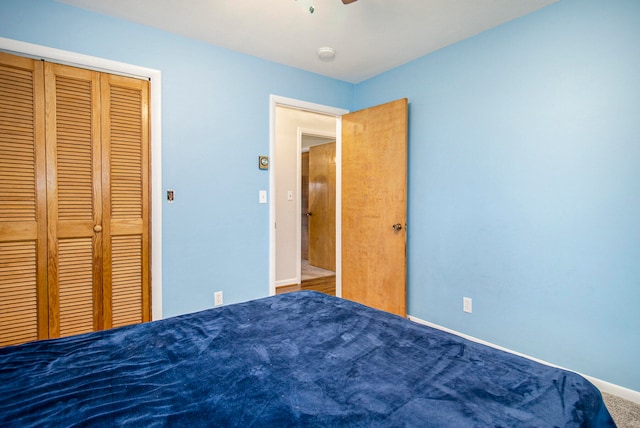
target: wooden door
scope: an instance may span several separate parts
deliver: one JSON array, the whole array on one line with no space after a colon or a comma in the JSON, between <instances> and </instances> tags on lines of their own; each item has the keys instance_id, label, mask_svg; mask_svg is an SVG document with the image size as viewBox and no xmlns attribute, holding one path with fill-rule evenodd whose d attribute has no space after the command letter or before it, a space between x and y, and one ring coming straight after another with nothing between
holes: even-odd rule
<instances>
[{"instance_id":1,"label":"wooden door","mask_svg":"<svg viewBox=\"0 0 640 428\"><path fill-rule=\"evenodd\" d=\"M301 260L308 260L309 256L309 198L309 152L303 152L301 155Z\"/></svg>"},{"instance_id":2,"label":"wooden door","mask_svg":"<svg viewBox=\"0 0 640 428\"><path fill-rule=\"evenodd\" d=\"M406 213L407 191L407 130L408 104L405 99L347 114L342 117L342 297L402 316L406 316Z\"/></svg>"},{"instance_id":3,"label":"wooden door","mask_svg":"<svg viewBox=\"0 0 640 428\"><path fill-rule=\"evenodd\" d=\"M44 132L43 71L42 62L0 53L0 347L48 337L46 280L47 258L46 194L38 190L46 187Z\"/></svg>"},{"instance_id":4,"label":"wooden door","mask_svg":"<svg viewBox=\"0 0 640 428\"><path fill-rule=\"evenodd\" d=\"M100 149L100 76L98 72L50 63L45 63L45 76L47 131L46 149L47 153L48 251L49 328L51 337L65 336L103 329L102 292L102 161Z\"/></svg>"},{"instance_id":5,"label":"wooden door","mask_svg":"<svg viewBox=\"0 0 640 428\"><path fill-rule=\"evenodd\" d=\"M103 74L101 82L102 114L102 141L103 237L103 292L104 328L108 328L147 321L151 320L150 285L150 197L149 124L148 120L149 104L149 81L112 75Z\"/></svg>"},{"instance_id":6,"label":"wooden door","mask_svg":"<svg viewBox=\"0 0 640 428\"><path fill-rule=\"evenodd\" d=\"M309 219L309 264L314 266L333 271L336 269L335 248L336 223L335 225L336 209L335 203L336 197L336 142L309 147L309 210L310 214Z\"/></svg>"}]
</instances>

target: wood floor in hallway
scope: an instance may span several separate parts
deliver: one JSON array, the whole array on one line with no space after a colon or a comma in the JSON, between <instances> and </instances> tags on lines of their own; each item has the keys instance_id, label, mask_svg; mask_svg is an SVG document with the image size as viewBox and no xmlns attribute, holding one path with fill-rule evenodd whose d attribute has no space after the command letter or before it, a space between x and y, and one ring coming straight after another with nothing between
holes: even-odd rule
<instances>
[{"instance_id":1,"label":"wood floor in hallway","mask_svg":"<svg viewBox=\"0 0 640 428\"><path fill-rule=\"evenodd\" d=\"M335 272L309 265L308 261L303 259L302 261L301 278L301 283L299 284L280 286L276 288L276 294L282 294L287 292L291 292L305 290L312 290L335 296L336 294L336 279Z\"/></svg>"}]
</instances>

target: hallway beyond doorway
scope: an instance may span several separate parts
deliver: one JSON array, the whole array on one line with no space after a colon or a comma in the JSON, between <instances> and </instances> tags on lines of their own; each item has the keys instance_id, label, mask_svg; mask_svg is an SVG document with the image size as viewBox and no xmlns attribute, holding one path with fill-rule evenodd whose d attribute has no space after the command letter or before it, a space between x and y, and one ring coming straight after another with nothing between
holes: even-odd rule
<instances>
[{"instance_id":1,"label":"hallway beyond doorway","mask_svg":"<svg viewBox=\"0 0 640 428\"><path fill-rule=\"evenodd\" d=\"M302 283L276 287L276 294L305 290L312 290L335 296L336 295L335 272L309 265L308 260L302 259L301 272Z\"/></svg>"}]
</instances>

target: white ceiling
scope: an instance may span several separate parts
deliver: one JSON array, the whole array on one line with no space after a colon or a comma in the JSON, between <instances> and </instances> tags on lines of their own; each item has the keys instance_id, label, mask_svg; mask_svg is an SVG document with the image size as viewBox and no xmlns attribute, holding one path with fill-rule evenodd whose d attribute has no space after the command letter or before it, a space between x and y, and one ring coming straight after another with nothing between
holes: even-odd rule
<instances>
[{"instance_id":1,"label":"white ceiling","mask_svg":"<svg viewBox=\"0 0 640 428\"><path fill-rule=\"evenodd\" d=\"M63 3L150 26L265 59L353 83L359 82L446 46L536 10L559 0L360 0L345 6L339 0L57 0ZM320 60L316 54L317 49L324 46L334 47L336 54L332 61Z\"/></svg>"}]
</instances>

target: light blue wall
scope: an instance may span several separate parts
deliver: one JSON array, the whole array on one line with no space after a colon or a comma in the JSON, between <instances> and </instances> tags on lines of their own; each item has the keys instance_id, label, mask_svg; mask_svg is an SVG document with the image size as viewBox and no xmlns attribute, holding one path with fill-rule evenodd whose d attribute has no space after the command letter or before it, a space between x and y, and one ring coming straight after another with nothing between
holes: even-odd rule
<instances>
[{"instance_id":1,"label":"light blue wall","mask_svg":"<svg viewBox=\"0 0 640 428\"><path fill-rule=\"evenodd\" d=\"M562 0L533 14L444 49L369 80L356 86L356 105L358 109L406 96L410 101L408 282L409 314L640 392L640 315L640 1ZM473 315L462 312L462 296L473 297Z\"/></svg>"},{"instance_id":2,"label":"light blue wall","mask_svg":"<svg viewBox=\"0 0 640 428\"><path fill-rule=\"evenodd\" d=\"M352 107L354 85L266 61L124 21L113 19L47 0L1 0L0 5L0 37L4 37L160 70L162 74L162 122L163 188L174 188L176 195L175 204L163 203L163 308L165 317L213 306L213 291L222 290L226 304L269 295L268 205L258 205L258 189L268 189L268 173L257 169L257 156L269 153L269 95L273 94L348 109Z\"/></svg>"}]
</instances>

